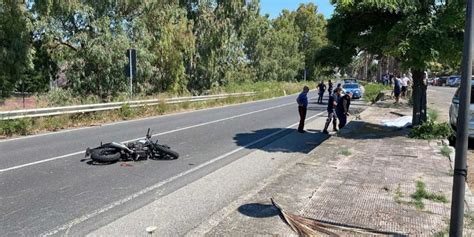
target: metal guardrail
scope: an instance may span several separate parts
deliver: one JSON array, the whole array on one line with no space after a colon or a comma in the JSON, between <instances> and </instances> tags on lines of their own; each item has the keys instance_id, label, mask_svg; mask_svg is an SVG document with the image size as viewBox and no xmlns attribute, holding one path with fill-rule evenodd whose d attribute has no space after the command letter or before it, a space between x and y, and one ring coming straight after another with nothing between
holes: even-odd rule
<instances>
[{"instance_id":1,"label":"metal guardrail","mask_svg":"<svg viewBox=\"0 0 474 237\"><path fill-rule=\"evenodd\" d=\"M149 106L161 104L173 104L189 102L194 102L210 100L222 99L231 97L252 96L256 94L255 92L246 92L242 93L236 93L213 95L201 96L181 97L162 99L156 99L133 101L117 102L109 103L93 104L69 106L55 107L47 108L31 109L7 111L0 111L0 120L4 120L24 118L43 117L67 114L81 113L101 111L118 109L127 104L131 107Z\"/></svg>"}]
</instances>

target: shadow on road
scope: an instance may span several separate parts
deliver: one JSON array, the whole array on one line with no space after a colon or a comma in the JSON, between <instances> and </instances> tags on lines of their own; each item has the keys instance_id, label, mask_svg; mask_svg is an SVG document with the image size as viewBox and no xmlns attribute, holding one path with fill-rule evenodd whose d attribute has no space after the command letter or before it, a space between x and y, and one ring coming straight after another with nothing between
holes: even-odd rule
<instances>
[{"instance_id":1,"label":"shadow on road","mask_svg":"<svg viewBox=\"0 0 474 237\"><path fill-rule=\"evenodd\" d=\"M83 158L85 159L81 159L80 162L84 162L88 165L100 166L109 165L117 163L118 162L98 162L91 160L93 159L87 158Z\"/></svg>"},{"instance_id":2,"label":"shadow on road","mask_svg":"<svg viewBox=\"0 0 474 237\"><path fill-rule=\"evenodd\" d=\"M239 133L234 136L234 140L237 145L249 149L262 150L268 152L304 153L308 153L328 138L328 136L316 130L308 130L304 133L298 133L296 129L290 128L283 129L281 128L269 128L254 131L247 133ZM292 133L297 134L297 136L288 139L284 138L279 141L275 141ZM251 143L268 136L268 138L254 144L250 145ZM272 136L270 135L275 133L279 133Z\"/></svg>"},{"instance_id":3,"label":"shadow on road","mask_svg":"<svg viewBox=\"0 0 474 237\"><path fill-rule=\"evenodd\" d=\"M279 211L272 205L255 203L251 203L249 204L245 204L239 207L238 210L240 213L246 216L257 218L266 218L275 216L279 215Z\"/></svg>"}]
</instances>

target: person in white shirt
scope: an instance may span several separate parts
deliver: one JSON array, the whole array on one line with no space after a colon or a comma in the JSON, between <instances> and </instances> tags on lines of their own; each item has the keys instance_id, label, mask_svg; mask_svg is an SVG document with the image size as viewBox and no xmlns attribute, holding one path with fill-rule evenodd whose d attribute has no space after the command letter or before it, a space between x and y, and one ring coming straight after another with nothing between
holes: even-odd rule
<instances>
[{"instance_id":1,"label":"person in white shirt","mask_svg":"<svg viewBox=\"0 0 474 237\"><path fill-rule=\"evenodd\" d=\"M401 94L402 98L406 97L408 88L409 84L410 86L411 80L405 75L407 74L403 74L403 77L401 79Z\"/></svg>"}]
</instances>

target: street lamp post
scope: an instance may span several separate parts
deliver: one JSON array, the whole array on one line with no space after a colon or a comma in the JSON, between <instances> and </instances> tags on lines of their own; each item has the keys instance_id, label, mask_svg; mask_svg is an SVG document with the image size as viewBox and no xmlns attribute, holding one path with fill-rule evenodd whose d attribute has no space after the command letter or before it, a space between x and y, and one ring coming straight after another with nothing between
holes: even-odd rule
<instances>
[{"instance_id":1,"label":"street lamp post","mask_svg":"<svg viewBox=\"0 0 474 237\"><path fill-rule=\"evenodd\" d=\"M468 144L468 132L470 109L471 82L472 70L472 46L473 34L474 32L472 27L474 23L473 12L473 0L468 0L467 2L465 30L464 37L463 59L462 64L462 75L460 99L457 125L456 144L456 150L454 171L452 197L450 227L450 236L462 236L463 231L464 211L464 205L465 185L467 174L466 156Z\"/></svg>"}]
</instances>

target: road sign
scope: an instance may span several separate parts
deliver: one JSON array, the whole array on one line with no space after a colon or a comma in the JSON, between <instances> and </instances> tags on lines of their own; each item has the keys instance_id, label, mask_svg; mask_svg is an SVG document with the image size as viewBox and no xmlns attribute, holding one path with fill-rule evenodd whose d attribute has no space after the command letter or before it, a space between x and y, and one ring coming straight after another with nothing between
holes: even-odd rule
<instances>
[{"instance_id":1,"label":"road sign","mask_svg":"<svg viewBox=\"0 0 474 237\"><path fill-rule=\"evenodd\" d=\"M136 61L136 50L134 49L128 49L126 54L128 59L128 61L127 65L125 69L125 73L127 77L130 77L131 75L134 77L136 77L136 72L137 68Z\"/></svg>"},{"instance_id":2,"label":"road sign","mask_svg":"<svg viewBox=\"0 0 474 237\"><path fill-rule=\"evenodd\" d=\"M128 49L127 51L128 63L125 69L125 72L126 76L130 78L130 96L134 95L133 94L133 77L137 76L136 75L136 67L137 69L136 60L136 50L134 49Z\"/></svg>"}]
</instances>

